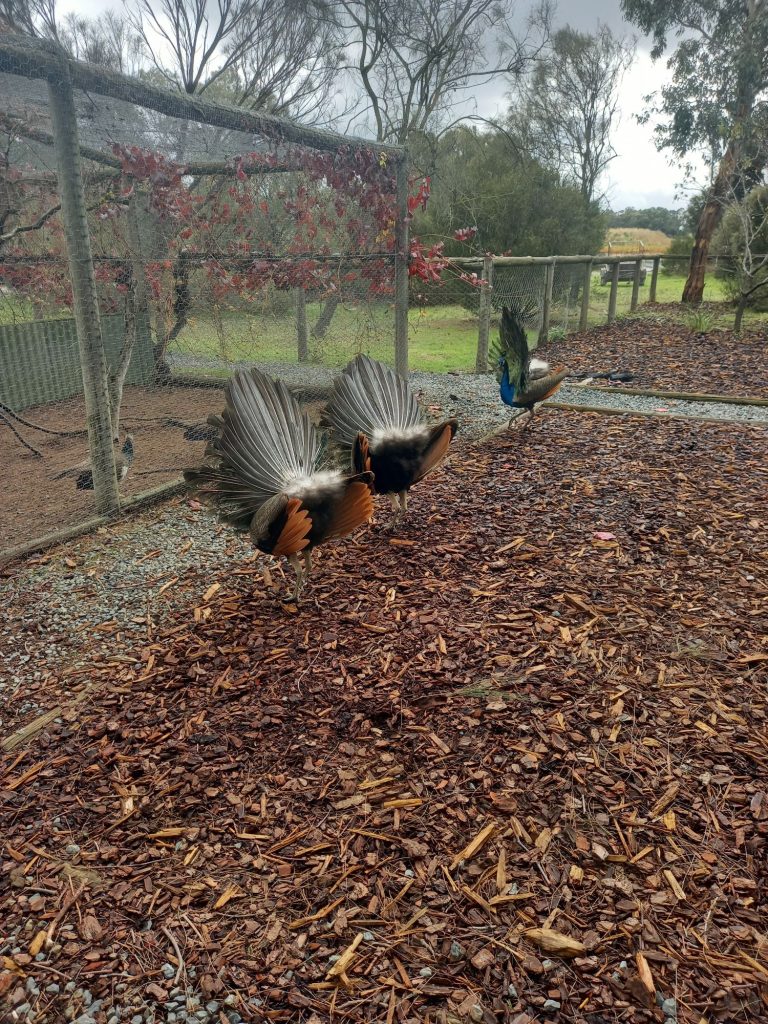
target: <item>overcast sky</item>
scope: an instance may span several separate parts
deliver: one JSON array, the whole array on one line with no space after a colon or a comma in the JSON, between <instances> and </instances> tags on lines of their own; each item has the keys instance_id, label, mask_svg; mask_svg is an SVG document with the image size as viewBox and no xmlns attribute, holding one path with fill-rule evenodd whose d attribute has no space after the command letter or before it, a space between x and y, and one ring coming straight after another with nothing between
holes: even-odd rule
<instances>
[{"instance_id":1,"label":"overcast sky","mask_svg":"<svg viewBox=\"0 0 768 1024\"><path fill-rule=\"evenodd\" d=\"M654 144L652 125L640 126L633 116L641 112L644 106L643 98L660 87L668 76L665 58L654 63L650 58L648 40L640 38L635 63L625 76L619 96L620 121L615 128L613 142L618 155L610 166L606 182L608 200L612 208L663 206L675 208L685 204L685 199L676 198L676 190L683 176L679 167L671 166L666 155L658 152ZM558 27L567 24L581 31L593 31L600 22L608 25L615 33L628 36L637 35L636 29L623 20L618 0L559 0L554 21ZM490 83L474 93L477 112L486 117L492 117L504 108L508 82ZM121 9L120 0L60 0L59 9L62 14L72 11L82 15L94 16L110 8ZM519 11L524 11L527 5L526 0L519 0Z\"/></svg>"}]
</instances>

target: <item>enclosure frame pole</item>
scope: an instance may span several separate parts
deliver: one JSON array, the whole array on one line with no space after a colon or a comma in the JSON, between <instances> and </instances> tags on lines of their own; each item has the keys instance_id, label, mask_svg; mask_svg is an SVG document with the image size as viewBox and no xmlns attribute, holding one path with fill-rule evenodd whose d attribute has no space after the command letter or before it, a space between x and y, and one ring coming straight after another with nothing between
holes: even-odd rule
<instances>
[{"instance_id":1,"label":"enclosure frame pole","mask_svg":"<svg viewBox=\"0 0 768 1024\"><path fill-rule=\"evenodd\" d=\"M580 315L579 330L580 334L586 332L588 328L589 308L591 293L591 284L594 260L590 259L585 262L584 271L584 277L582 289L582 299Z\"/></svg>"},{"instance_id":2,"label":"enclosure frame pole","mask_svg":"<svg viewBox=\"0 0 768 1024\"><path fill-rule=\"evenodd\" d=\"M492 307L491 298L493 278L493 257L486 255L483 260L482 281L480 288L479 311L478 340L475 369L476 373L481 374L488 373L490 323Z\"/></svg>"},{"instance_id":3,"label":"enclosure frame pole","mask_svg":"<svg viewBox=\"0 0 768 1024\"><path fill-rule=\"evenodd\" d=\"M107 363L104 349L80 162L78 130L74 94L67 61L62 50L57 69L50 71L47 83L53 130L59 192L71 280L86 411L86 419L96 512L103 515L117 512L120 504L113 444Z\"/></svg>"},{"instance_id":4,"label":"enclosure frame pole","mask_svg":"<svg viewBox=\"0 0 768 1024\"><path fill-rule=\"evenodd\" d=\"M632 313L636 310L639 300L640 279L642 270L642 261L639 257L635 262L630 310Z\"/></svg>"},{"instance_id":5,"label":"enclosure frame pole","mask_svg":"<svg viewBox=\"0 0 768 1024\"><path fill-rule=\"evenodd\" d=\"M537 344L545 344L548 338L551 306L553 291L555 263L557 258L553 256L546 265L545 274L545 287L542 312L542 321Z\"/></svg>"},{"instance_id":6,"label":"enclosure frame pole","mask_svg":"<svg viewBox=\"0 0 768 1024\"><path fill-rule=\"evenodd\" d=\"M309 362L308 331L306 303L306 294L303 287L299 286L294 289L296 305L297 355L299 364Z\"/></svg>"},{"instance_id":7,"label":"enclosure frame pole","mask_svg":"<svg viewBox=\"0 0 768 1024\"><path fill-rule=\"evenodd\" d=\"M649 303L655 303L657 300L657 287L660 265L661 257L656 255L653 259L653 265L652 274L649 297Z\"/></svg>"},{"instance_id":8,"label":"enclosure frame pole","mask_svg":"<svg viewBox=\"0 0 768 1024\"><path fill-rule=\"evenodd\" d=\"M409 261L409 222L408 199L408 159L406 151L398 161L396 170L397 206L395 268L395 370L401 376L407 379L409 358L408 345Z\"/></svg>"},{"instance_id":9,"label":"enclosure frame pole","mask_svg":"<svg viewBox=\"0 0 768 1024\"><path fill-rule=\"evenodd\" d=\"M616 317L616 312L618 287L620 267L619 262L613 264L612 270L607 321L609 325L613 323Z\"/></svg>"}]
</instances>

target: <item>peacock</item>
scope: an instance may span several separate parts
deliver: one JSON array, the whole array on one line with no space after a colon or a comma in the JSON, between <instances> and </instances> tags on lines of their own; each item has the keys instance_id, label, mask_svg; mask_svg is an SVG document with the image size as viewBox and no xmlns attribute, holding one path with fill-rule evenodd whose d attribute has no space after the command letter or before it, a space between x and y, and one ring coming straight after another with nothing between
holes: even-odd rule
<instances>
[{"instance_id":1,"label":"peacock","mask_svg":"<svg viewBox=\"0 0 768 1024\"><path fill-rule=\"evenodd\" d=\"M52 477L53 480L68 478L74 478L76 490L94 490L92 463L89 458L80 463L63 470ZM122 482L126 477L133 462L135 454L134 440L132 434L127 434L120 450L115 457L115 466L118 483Z\"/></svg>"},{"instance_id":2,"label":"peacock","mask_svg":"<svg viewBox=\"0 0 768 1024\"><path fill-rule=\"evenodd\" d=\"M352 470L356 472L373 471L375 493L389 495L393 511L392 529L407 508L408 492L412 485L423 479L443 461L458 426L456 418L436 424L426 424L418 402L406 380L382 363L361 353L351 361L334 383L333 393L324 413L323 422L330 427L335 441L351 453Z\"/></svg>"},{"instance_id":3,"label":"peacock","mask_svg":"<svg viewBox=\"0 0 768 1024\"><path fill-rule=\"evenodd\" d=\"M551 369L548 362L531 357L523 322L529 312L520 305L515 307L505 306L502 310L499 338L491 350L491 367L495 369L500 388L500 396L505 405L513 409L527 411L529 415L525 425L526 430L533 420L536 405L556 392L570 372L563 364ZM517 417L513 416L509 423L509 427Z\"/></svg>"},{"instance_id":4,"label":"peacock","mask_svg":"<svg viewBox=\"0 0 768 1024\"><path fill-rule=\"evenodd\" d=\"M296 586L290 599L297 602L312 566L312 549L325 541L345 536L370 519L373 512L373 474L369 471L350 474L325 468L321 435L283 382L273 380L255 369L239 372L225 385L226 407L221 416L211 416L208 421L218 434L206 450L207 464L184 472L185 481L204 499L217 506L221 519L239 530L247 531L258 550L277 556L285 555L296 572Z\"/></svg>"}]
</instances>

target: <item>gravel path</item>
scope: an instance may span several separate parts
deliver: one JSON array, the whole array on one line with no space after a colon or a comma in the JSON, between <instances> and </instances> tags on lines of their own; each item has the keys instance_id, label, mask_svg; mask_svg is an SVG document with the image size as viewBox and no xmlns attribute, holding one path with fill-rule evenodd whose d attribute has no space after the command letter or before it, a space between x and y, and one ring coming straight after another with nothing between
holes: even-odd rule
<instances>
[{"instance_id":1,"label":"gravel path","mask_svg":"<svg viewBox=\"0 0 768 1024\"><path fill-rule=\"evenodd\" d=\"M0 578L0 600L5 613L0 622L0 731L6 732L35 710L35 693L50 672L76 671L99 660L112 658L117 647L130 659L151 641L154 626L172 610L185 609L191 613L207 588L207 567L229 557L241 571L254 571L256 586L261 586L260 558L244 540L217 523L207 512L191 506L188 498L181 497L129 518L10 569L6 579ZM456 415L460 421L460 440L483 436L509 420L508 412L499 400L496 381L488 375L437 375L413 372L412 383L432 416ZM690 402L626 395L619 391L570 385L560 389L557 400L631 411L663 412L679 417L703 416L768 424L768 408L705 402ZM333 373L323 367L267 366L267 370L293 383L320 389L329 386Z\"/></svg>"},{"instance_id":2,"label":"gravel path","mask_svg":"<svg viewBox=\"0 0 768 1024\"><path fill-rule=\"evenodd\" d=\"M414 370L410 376L413 387L422 394L422 399L427 406L435 406L434 412L459 416L462 435L469 437L481 436L509 420L509 414L499 399L498 388L493 375L461 374L433 374ZM724 403L675 400L627 394L621 388L590 387L575 383L563 384L557 395L557 401L631 412L660 413L684 417L700 417L749 422L768 422L768 407L752 406ZM310 392L329 388L337 371L322 366L275 363L259 364L263 371ZM177 366L209 368L223 364L195 357L176 357ZM227 369L234 370L248 364L227 364Z\"/></svg>"}]
</instances>

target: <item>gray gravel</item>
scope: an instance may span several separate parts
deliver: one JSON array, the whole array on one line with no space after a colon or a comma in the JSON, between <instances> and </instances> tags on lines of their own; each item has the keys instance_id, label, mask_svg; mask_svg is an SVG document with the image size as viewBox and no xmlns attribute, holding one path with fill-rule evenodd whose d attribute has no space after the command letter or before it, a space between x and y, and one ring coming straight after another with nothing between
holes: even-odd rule
<instances>
[{"instance_id":1,"label":"gray gravel","mask_svg":"<svg viewBox=\"0 0 768 1024\"><path fill-rule=\"evenodd\" d=\"M210 582L209 569L231 558L240 569L253 567L255 587L261 587L260 559L245 540L220 525L209 513L191 508L188 498L182 498L133 516L28 562L0 582L0 600L6 613L0 620L0 729L13 728L36 711L34 692L49 674L73 670L95 659L128 657L151 641L159 624L174 610L191 614ZM509 412L499 400L495 379L488 375L436 375L414 371L411 382L432 416L456 415L460 419L460 439L482 436L509 421ZM677 416L702 416L760 423L768 422L767 408L630 396L619 390L569 384L560 390L557 400L631 411L663 412ZM333 373L322 367L278 364L264 368L291 383L320 388L329 386Z\"/></svg>"},{"instance_id":2,"label":"gray gravel","mask_svg":"<svg viewBox=\"0 0 768 1024\"><path fill-rule=\"evenodd\" d=\"M410 376L413 387L423 393L424 403L438 405L439 411L460 417L462 437L481 436L509 420L510 415L500 401L495 378L489 374L432 374L414 370ZM709 402L670 400L628 394L620 387L589 387L576 382L563 384L557 395L557 401L634 412L666 413L674 416L756 422L768 422L768 407ZM258 366L266 373L283 380L292 387L329 389L337 370L309 364L266 363ZM176 368L225 369L232 372L250 365L245 363L223 364L217 360L177 355L174 361Z\"/></svg>"}]
</instances>

